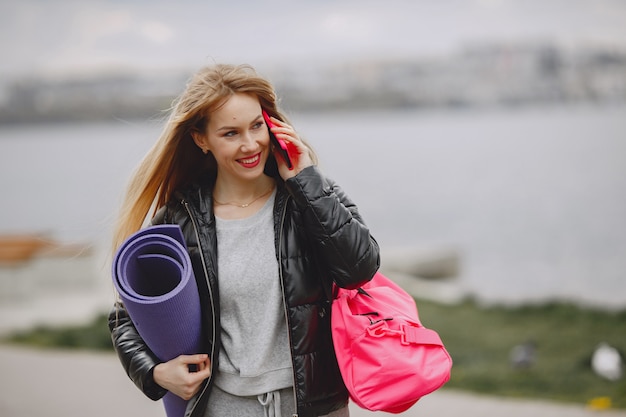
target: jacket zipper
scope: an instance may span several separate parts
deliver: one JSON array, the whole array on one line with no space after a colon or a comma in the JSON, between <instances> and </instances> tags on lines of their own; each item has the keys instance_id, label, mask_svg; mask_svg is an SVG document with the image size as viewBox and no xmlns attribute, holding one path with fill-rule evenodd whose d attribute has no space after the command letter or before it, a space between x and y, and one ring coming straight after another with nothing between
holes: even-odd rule
<instances>
[{"instance_id":1,"label":"jacket zipper","mask_svg":"<svg viewBox=\"0 0 626 417\"><path fill-rule=\"evenodd\" d=\"M199 393L198 399L205 394L213 375L214 355L216 327L215 324L215 306L211 286L209 280L208 271L204 257L204 252L203 252L198 229L195 218L192 213L188 203L185 199L181 201L184 206L190 218L193 227L201 257L203 268L203 270L209 293L211 309L212 309L213 331L210 357L211 363L210 365L211 369L211 374L201 393ZM186 417L192 415L198 403L197 400L187 414L185 414Z\"/></svg>"},{"instance_id":2,"label":"jacket zipper","mask_svg":"<svg viewBox=\"0 0 626 417\"><path fill-rule=\"evenodd\" d=\"M283 235L284 223L286 215L287 203L290 197L288 196L284 204L281 216L279 231L279 244L278 253L279 275L281 283L283 303L286 325L287 325L290 350L293 345L291 335L288 314L287 304L285 294L285 288L282 264L282 253ZM292 354L292 368L294 373L293 378L293 384L294 406L295 412L291 417L298 417L298 408L296 392L296 384L295 369L293 361L293 351Z\"/></svg>"}]
</instances>

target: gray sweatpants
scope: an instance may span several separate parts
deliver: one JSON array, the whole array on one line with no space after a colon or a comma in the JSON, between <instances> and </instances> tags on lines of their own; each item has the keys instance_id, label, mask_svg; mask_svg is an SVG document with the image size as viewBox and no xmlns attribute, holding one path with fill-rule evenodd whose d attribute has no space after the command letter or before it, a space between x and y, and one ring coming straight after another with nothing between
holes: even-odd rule
<instances>
[{"instance_id":1,"label":"gray sweatpants","mask_svg":"<svg viewBox=\"0 0 626 417\"><path fill-rule=\"evenodd\" d=\"M292 388L283 389L272 393L255 396L249 396L243 397L230 394L223 391L214 385L212 389L204 415L206 417L291 417L295 411L294 393ZM349 409L347 406L340 409L322 417L349 417Z\"/></svg>"}]
</instances>

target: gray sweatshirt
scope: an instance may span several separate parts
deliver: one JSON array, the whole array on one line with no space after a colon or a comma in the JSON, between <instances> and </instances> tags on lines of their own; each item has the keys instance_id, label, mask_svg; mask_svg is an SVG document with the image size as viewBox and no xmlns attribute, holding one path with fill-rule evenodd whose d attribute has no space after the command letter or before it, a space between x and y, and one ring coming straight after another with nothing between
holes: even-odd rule
<instances>
[{"instance_id":1,"label":"gray sweatshirt","mask_svg":"<svg viewBox=\"0 0 626 417\"><path fill-rule=\"evenodd\" d=\"M228 393L241 396L257 395L293 386L292 366L280 279L274 241L273 207L275 196L275 190L262 209L249 218L233 220L216 219L217 230L219 287L221 306L222 345L219 368L215 378L215 384Z\"/></svg>"}]
</instances>

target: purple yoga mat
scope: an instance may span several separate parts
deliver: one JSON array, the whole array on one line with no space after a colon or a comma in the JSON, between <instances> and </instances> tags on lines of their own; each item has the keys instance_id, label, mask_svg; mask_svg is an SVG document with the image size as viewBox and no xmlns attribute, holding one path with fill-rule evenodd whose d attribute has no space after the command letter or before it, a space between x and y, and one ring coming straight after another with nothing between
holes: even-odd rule
<instances>
[{"instance_id":1,"label":"purple yoga mat","mask_svg":"<svg viewBox=\"0 0 626 417\"><path fill-rule=\"evenodd\" d=\"M201 353L201 313L199 295L190 260L180 227L176 225L159 225L145 228L130 236L118 249L113 260L113 281L130 317L142 338L158 358L163 361L168 361L182 354L192 354ZM167 417L183 417L188 402L168 391L163 400Z\"/></svg>"}]
</instances>

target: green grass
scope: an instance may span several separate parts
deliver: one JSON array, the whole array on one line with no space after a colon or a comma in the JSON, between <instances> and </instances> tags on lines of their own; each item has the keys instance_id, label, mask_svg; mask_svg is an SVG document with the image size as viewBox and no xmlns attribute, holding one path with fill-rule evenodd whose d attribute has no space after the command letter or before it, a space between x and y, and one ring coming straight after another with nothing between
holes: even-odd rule
<instances>
[{"instance_id":1,"label":"green grass","mask_svg":"<svg viewBox=\"0 0 626 417\"><path fill-rule=\"evenodd\" d=\"M60 327L38 326L28 331L17 332L3 339L3 342L15 344L27 345L44 348L82 349L104 351L113 349L110 335L107 324L107 315L103 314L95 318L90 322L81 326L64 326Z\"/></svg>"},{"instance_id":2,"label":"green grass","mask_svg":"<svg viewBox=\"0 0 626 417\"><path fill-rule=\"evenodd\" d=\"M549 304L538 306L477 308L476 304L470 302L449 306L418 300L420 318L425 326L437 330L454 361L451 379L446 387L454 388L495 395L526 398L541 398L565 402L584 403L596 397L610 397L615 408L626 408L626 378L616 382L607 381L599 377L591 370L590 363L592 353L598 343L604 341L626 352L626 311L612 313L583 309L567 304ZM508 364L511 347L532 339L536 345L536 363L528 369L515 369Z\"/></svg>"},{"instance_id":3,"label":"green grass","mask_svg":"<svg viewBox=\"0 0 626 417\"><path fill-rule=\"evenodd\" d=\"M469 301L455 305L445 305L418 299L420 318L425 326L438 331L454 361L451 378L446 387L494 395L523 398L539 398L572 403L585 403L595 397L610 397L614 408L626 409L626 377L617 382L609 382L595 375L590 368L591 354L599 342L604 341L626 352L626 311L612 313L579 308L573 305L556 303L537 306L481 308ZM108 350L112 349L105 315L84 326L57 328L40 327L27 332L18 333L6 338L3 342L35 345L39 347ZM509 354L512 346L532 339L536 343L537 355L536 363L528 369L513 369L509 364Z\"/></svg>"}]
</instances>

